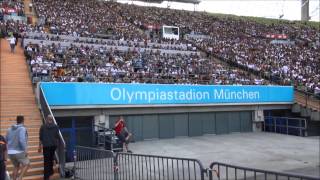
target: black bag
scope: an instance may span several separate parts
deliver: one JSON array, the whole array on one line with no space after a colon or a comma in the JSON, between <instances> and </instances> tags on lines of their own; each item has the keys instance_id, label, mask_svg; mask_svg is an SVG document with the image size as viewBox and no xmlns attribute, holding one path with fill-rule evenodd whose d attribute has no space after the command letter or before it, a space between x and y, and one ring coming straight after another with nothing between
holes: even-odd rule
<instances>
[{"instance_id":1,"label":"black bag","mask_svg":"<svg viewBox=\"0 0 320 180\"><path fill-rule=\"evenodd\" d=\"M74 175L74 171L75 173L74 166L72 169L66 168L65 171L65 178L72 178Z\"/></svg>"}]
</instances>

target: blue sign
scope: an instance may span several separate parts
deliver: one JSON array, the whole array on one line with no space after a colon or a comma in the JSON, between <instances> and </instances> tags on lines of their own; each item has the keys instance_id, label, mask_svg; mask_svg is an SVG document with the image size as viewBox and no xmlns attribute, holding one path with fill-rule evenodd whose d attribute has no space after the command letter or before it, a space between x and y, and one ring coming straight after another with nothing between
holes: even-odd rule
<instances>
[{"instance_id":1,"label":"blue sign","mask_svg":"<svg viewBox=\"0 0 320 180\"><path fill-rule=\"evenodd\" d=\"M179 85L157 84L117 84L95 83L41 83L40 85L50 106L56 106L99 105L138 105L161 104L210 104L233 103L238 103L242 104L249 103L261 104L266 103L286 103L290 104L293 103L293 93L294 91L292 86L249 86L215 85Z\"/></svg>"}]
</instances>

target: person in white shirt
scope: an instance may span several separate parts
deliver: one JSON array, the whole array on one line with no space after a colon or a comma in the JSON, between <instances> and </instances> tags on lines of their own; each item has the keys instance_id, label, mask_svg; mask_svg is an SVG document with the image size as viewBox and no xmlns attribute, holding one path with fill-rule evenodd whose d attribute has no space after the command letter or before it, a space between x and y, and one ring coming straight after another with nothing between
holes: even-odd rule
<instances>
[{"instance_id":1,"label":"person in white shirt","mask_svg":"<svg viewBox=\"0 0 320 180\"><path fill-rule=\"evenodd\" d=\"M11 37L8 39L10 43L11 51L13 54L14 52L14 51L16 39L12 34Z\"/></svg>"},{"instance_id":2,"label":"person in white shirt","mask_svg":"<svg viewBox=\"0 0 320 180\"><path fill-rule=\"evenodd\" d=\"M29 11L32 12L33 4L31 3L29 3Z\"/></svg>"}]
</instances>

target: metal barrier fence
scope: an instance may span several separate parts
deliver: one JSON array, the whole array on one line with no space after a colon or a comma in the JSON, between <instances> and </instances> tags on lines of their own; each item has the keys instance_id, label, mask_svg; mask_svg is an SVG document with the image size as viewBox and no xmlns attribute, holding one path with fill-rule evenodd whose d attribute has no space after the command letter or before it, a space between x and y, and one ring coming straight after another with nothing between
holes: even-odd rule
<instances>
[{"instance_id":1,"label":"metal barrier fence","mask_svg":"<svg viewBox=\"0 0 320 180\"><path fill-rule=\"evenodd\" d=\"M152 155L148 155L125 153L117 153L116 155L111 151L87 147L76 146L74 167L75 171L74 179L95 180L203 180L207 179L212 180L288 180L320 180L320 177L307 176L290 173L277 172L238 166L216 162L211 163L209 168L204 168L201 162L196 159L172 157Z\"/></svg>"},{"instance_id":2,"label":"metal barrier fence","mask_svg":"<svg viewBox=\"0 0 320 180\"><path fill-rule=\"evenodd\" d=\"M151 155L133 154L121 153L117 153L116 160L119 171L118 172L118 179L121 180L183 180L203 180L204 178L205 171L200 161L195 159L183 158L171 157Z\"/></svg>"},{"instance_id":3,"label":"metal barrier fence","mask_svg":"<svg viewBox=\"0 0 320 180\"><path fill-rule=\"evenodd\" d=\"M213 162L210 166L209 175L209 180L263 180L320 180L320 177L316 177L300 175L295 174L291 173L286 173L270 171L263 170L238 166L222 163L217 162Z\"/></svg>"},{"instance_id":4,"label":"metal barrier fence","mask_svg":"<svg viewBox=\"0 0 320 180\"><path fill-rule=\"evenodd\" d=\"M268 116L270 117L265 117L264 124L264 131L268 132L272 132L290 135L305 136L305 133L307 128L307 124L306 119L302 118L296 118L282 117L278 117Z\"/></svg>"},{"instance_id":5,"label":"metal barrier fence","mask_svg":"<svg viewBox=\"0 0 320 180\"><path fill-rule=\"evenodd\" d=\"M111 180L116 179L114 172L114 155L112 151L110 151L99 149L87 147L78 146L76 147L75 158L75 165L74 163L75 171L75 179L92 180Z\"/></svg>"}]
</instances>

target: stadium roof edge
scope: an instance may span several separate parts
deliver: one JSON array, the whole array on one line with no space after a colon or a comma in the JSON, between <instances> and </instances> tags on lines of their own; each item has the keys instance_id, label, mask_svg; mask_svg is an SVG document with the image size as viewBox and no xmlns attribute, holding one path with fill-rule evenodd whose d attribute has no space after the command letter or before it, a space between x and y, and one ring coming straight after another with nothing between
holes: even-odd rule
<instances>
[{"instance_id":1,"label":"stadium roof edge","mask_svg":"<svg viewBox=\"0 0 320 180\"><path fill-rule=\"evenodd\" d=\"M200 0L166 0L168 1L175 2L190 3L194 4L198 4L202 1ZM152 3L161 3L165 0L140 0L140 1Z\"/></svg>"}]
</instances>

